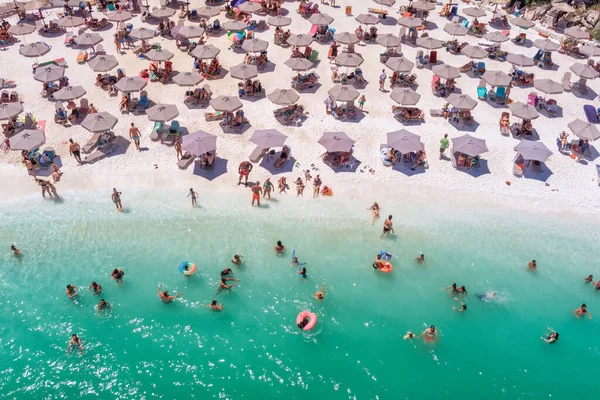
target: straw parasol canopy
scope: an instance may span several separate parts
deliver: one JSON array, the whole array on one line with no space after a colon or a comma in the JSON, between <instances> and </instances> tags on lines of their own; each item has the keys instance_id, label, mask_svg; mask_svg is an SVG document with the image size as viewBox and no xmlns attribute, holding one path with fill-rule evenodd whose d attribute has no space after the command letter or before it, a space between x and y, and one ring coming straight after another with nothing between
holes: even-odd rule
<instances>
[{"instance_id":1,"label":"straw parasol canopy","mask_svg":"<svg viewBox=\"0 0 600 400\"><path fill-rule=\"evenodd\" d=\"M127 11L122 11L121 10L117 11L111 12L107 14L107 18L109 21L118 22L124 22L129 20L133 18L131 13Z\"/></svg>"},{"instance_id":2,"label":"straw parasol canopy","mask_svg":"<svg viewBox=\"0 0 600 400\"><path fill-rule=\"evenodd\" d=\"M515 102L510 104L509 103L509 108L514 116L523 119L532 120L538 118L539 114L535 108L536 107L520 102Z\"/></svg>"},{"instance_id":3,"label":"straw parasol canopy","mask_svg":"<svg viewBox=\"0 0 600 400\"><path fill-rule=\"evenodd\" d=\"M221 8L217 7L204 6L197 9L197 14L202 17L209 18L216 16L220 14L220 9Z\"/></svg>"},{"instance_id":4,"label":"straw parasol canopy","mask_svg":"<svg viewBox=\"0 0 600 400\"><path fill-rule=\"evenodd\" d=\"M129 77L124 77L119 80L115 85L116 89L121 91L125 93L136 92L142 90L147 84L146 80L138 76L133 76Z\"/></svg>"},{"instance_id":5,"label":"straw parasol canopy","mask_svg":"<svg viewBox=\"0 0 600 400\"><path fill-rule=\"evenodd\" d=\"M116 124L118 119L107 112L99 112L101 113L88 114L81 124L84 128L93 133L110 131Z\"/></svg>"},{"instance_id":6,"label":"straw parasol canopy","mask_svg":"<svg viewBox=\"0 0 600 400\"><path fill-rule=\"evenodd\" d=\"M453 151L468 155L474 157L479 155L488 151L485 140L478 138L472 136L466 133L465 135L452 139L453 147Z\"/></svg>"},{"instance_id":7,"label":"straw parasol canopy","mask_svg":"<svg viewBox=\"0 0 600 400\"><path fill-rule=\"evenodd\" d=\"M282 16L276 16L274 17L270 17L267 19L267 23L272 26L279 27L281 27L290 25L292 21L291 18Z\"/></svg>"},{"instance_id":8,"label":"straw parasol canopy","mask_svg":"<svg viewBox=\"0 0 600 400\"><path fill-rule=\"evenodd\" d=\"M400 45L402 40L398 37L391 34L380 34L382 35L377 35L376 42L384 47L389 48L394 48Z\"/></svg>"},{"instance_id":9,"label":"straw parasol canopy","mask_svg":"<svg viewBox=\"0 0 600 400\"><path fill-rule=\"evenodd\" d=\"M299 99L299 94L295 90L291 89L276 89L271 93L267 96L269 100L275 104L280 105L288 105L296 103Z\"/></svg>"},{"instance_id":10,"label":"straw parasol canopy","mask_svg":"<svg viewBox=\"0 0 600 400\"><path fill-rule=\"evenodd\" d=\"M527 141L523 140L514 149L526 160L530 160L542 162L546 162L549 157L553 154L542 142L538 141Z\"/></svg>"},{"instance_id":11,"label":"straw parasol canopy","mask_svg":"<svg viewBox=\"0 0 600 400\"><path fill-rule=\"evenodd\" d=\"M36 57L44 55L50 51L50 47L44 43L36 42L38 43L31 43L23 46L19 48L19 53L26 57Z\"/></svg>"},{"instance_id":12,"label":"straw parasol canopy","mask_svg":"<svg viewBox=\"0 0 600 400\"><path fill-rule=\"evenodd\" d=\"M559 44L548 39L536 39L534 42L534 46L541 50L546 51L552 51L557 50L560 46Z\"/></svg>"},{"instance_id":13,"label":"straw parasol canopy","mask_svg":"<svg viewBox=\"0 0 600 400\"><path fill-rule=\"evenodd\" d=\"M192 56L199 59L211 59L215 57L219 54L221 50L215 46L211 44L207 44L205 45L198 45L191 53Z\"/></svg>"},{"instance_id":14,"label":"straw parasol canopy","mask_svg":"<svg viewBox=\"0 0 600 400\"><path fill-rule=\"evenodd\" d=\"M398 24L407 28L415 28L423 25L423 20L419 18L414 17L410 16L412 17L405 17L401 18L398 20Z\"/></svg>"},{"instance_id":15,"label":"straw parasol canopy","mask_svg":"<svg viewBox=\"0 0 600 400\"><path fill-rule=\"evenodd\" d=\"M463 36L467 34L468 30L468 29L461 24L455 23L450 22L444 26L444 31L453 36Z\"/></svg>"},{"instance_id":16,"label":"straw parasol canopy","mask_svg":"<svg viewBox=\"0 0 600 400\"><path fill-rule=\"evenodd\" d=\"M91 32L93 33L85 33L74 37L73 40L77 45L82 46L94 46L99 43L103 41L103 38L97 33Z\"/></svg>"},{"instance_id":17,"label":"straw parasol canopy","mask_svg":"<svg viewBox=\"0 0 600 400\"><path fill-rule=\"evenodd\" d=\"M297 71L304 71L310 69L313 65L313 64L310 60L303 58L289 58L284 64L291 68L292 70Z\"/></svg>"},{"instance_id":18,"label":"straw parasol canopy","mask_svg":"<svg viewBox=\"0 0 600 400\"><path fill-rule=\"evenodd\" d=\"M256 13L262 10L262 6L258 3L252 2L247 1L237 6L240 11L247 13Z\"/></svg>"},{"instance_id":19,"label":"straw parasol canopy","mask_svg":"<svg viewBox=\"0 0 600 400\"><path fill-rule=\"evenodd\" d=\"M137 28L132 30L129 35L130 36L135 39L142 40L147 40L151 39L155 36L155 32L154 30L142 27L143 28Z\"/></svg>"},{"instance_id":20,"label":"straw parasol canopy","mask_svg":"<svg viewBox=\"0 0 600 400\"><path fill-rule=\"evenodd\" d=\"M460 77L460 71L458 68L451 66L447 64L443 64L439 65L436 65L432 68L432 72L436 75L443 79L455 79Z\"/></svg>"},{"instance_id":21,"label":"straw parasol canopy","mask_svg":"<svg viewBox=\"0 0 600 400\"><path fill-rule=\"evenodd\" d=\"M260 39L256 38L252 38L254 39L246 40L242 45L242 49L248 52L252 52L255 53L263 51L267 49L269 44L267 41Z\"/></svg>"},{"instance_id":22,"label":"straw parasol canopy","mask_svg":"<svg viewBox=\"0 0 600 400\"><path fill-rule=\"evenodd\" d=\"M416 9L417 10L427 11L431 11L435 9L435 4L430 2L422 1L416 1L412 3L412 8Z\"/></svg>"},{"instance_id":23,"label":"straw parasol canopy","mask_svg":"<svg viewBox=\"0 0 600 400\"><path fill-rule=\"evenodd\" d=\"M199 130L188 135L182 136L182 150L190 153L197 156L212 151L216 151L216 146L217 138L216 136L201 130Z\"/></svg>"},{"instance_id":24,"label":"straw parasol canopy","mask_svg":"<svg viewBox=\"0 0 600 400\"><path fill-rule=\"evenodd\" d=\"M550 79L534 79L534 88L546 94L558 94L563 92L563 86L561 83L554 81Z\"/></svg>"},{"instance_id":25,"label":"straw parasol canopy","mask_svg":"<svg viewBox=\"0 0 600 400\"><path fill-rule=\"evenodd\" d=\"M332 97L337 101L347 102L351 102L355 100L359 97L360 93L355 89L350 86L340 85L336 85L327 92Z\"/></svg>"},{"instance_id":26,"label":"straw parasol canopy","mask_svg":"<svg viewBox=\"0 0 600 400\"><path fill-rule=\"evenodd\" d=\"M232 96L219 96L210 101L210 105L217 111L224 112L233 112L237 110L242 108L242 104L240 100L236 97Z\"/></svg>"},{"instance_id":27,"label":"straw parasol canopy","mask_svg":"<svg viewBox=\"0 0 600 400\"><path fill-rule=\"evenodd\" d=\"M512 81L512 77L505 73L501 71L496 71L488 70L483 74L482 78L486 83L492 86L499 87L505 87L509 85Z\"/></svg>"},{"instance_id":28,"label":"straw parasol canopy","mask_svg":"<svg viewBox=\"0 0 600 400\"><path fill-rule=\"evenodd\" d=\"M524 29L527 29L532 27L535 26L535 22L532 21L522 17L512 17L514 18L510 18L510 23L511 21L514 25Z\"/></svg>"},{"instance_id":29,"label":"straw parasol canopy","mask_svg":"<svg viewBox=\"0 0 600 400\"><path fill-rule=\"evenodd\" d=\"M160 62L169 60L174 57L174 54L169 51L165 49L155 49L148 51L146 54L146 58L152 61L156 61Z\"/></svg>"},{"instance_id":30,"label":"straw parasol canopy","mask_svg":"<svg viewBox=\"0 0 600 400\"><path fill-rule=\"evenodd\" d=\"M317 14L313 14L309 19L309 22L314 25L323 26L329 25L333 22L334 18L326 14L319 13L315 13Z\"/></svg>"},{"instance_id":31,"label":"straw parasol canopy","mask_svg":"<svg viewBox=\"0 0 600 400\"><path fill-rule=\"evenodd\" d=\"M580 52L590 57L600 56L600 47L593 45L583 45L585 46L580 47Z\"/></svg>"},{"instance_id":32,"label":"straw parasol canopy","mask_svg":"<svg viewBox=\"0 0 600 400\"><path fill-rule=\"evenodd\" d=\"M95 57L89 61L88 60L88 64L94 72L105 72L110 70L114 68L119 64L115 56L109 55L104 55L102 56Z\"/></svg>"},{"instance_id":33,"label":"straw parasol canopy","mask_svg":"<svg viewBox=\"0 0 600 400\"><path fill-rule=\"evenodd\" d=\"M24 130L9 139L10 149L15 150L24 150L29 152L42 146L45 142L45 136L43 131L39 130Z\"/></svg>"},{"instance_id":34,"label":"straw parasol canopy","mask_svg":"<svg viewBox=\"0 0 600 400\"><path fill-rule=\"evenodd\" d=\"M396 0L372 0L376 3L387 6L393 6L395 4Z\"/></svg>"},{"instance_id":35,"label":"straw parasol canopy","mask_svg":"<svg viewBox=\"0 0 600 400\"><path fill-rule=\"evenodd\" d=\"M564 34L573 38L578 39L589 39L590 37L589 33L588 32L583 30L576 27L569 27L571 28L567 28L564 30Z\"/></svg>"},{"instance_id":36,"label":"straw parasol canopy","mask_svg":"<svg viewBox=\"0 0 600 400\"><path fill-rule=\"evenodd\" d=\"M22 112L23 110L22 104L19 102L11 102L5 103L0 104L0 120L6 120L16 116Z\"/></svg>"},{"instance_id":37,"label":"straw parasol canopy","mask_svg":"<svg viewBox=\"0 0 600 400\"><path fill-rule=\"evenodd\" d=\"M570 68L570 70L578 76L578 77L588 79L594 79L598 77L599 73L591 66L589 64L575 63Z\"/></svg>"},{"instance_id":38,"label":"straw parasol canopy","mask_svg":"<svg viewBox=\"0 0 600 400\"><path fill-rule=\"evenodd\" d=\"M242 31L248 28L247 24L241 21L228 21L223 24L224 28L229 31Z\"/></svg>"},{"instance_id":39,"label":"straw parasol canopy","mask_svg":"<svg viewBox=\"0 0 600 400\"><path fill-rule=\"evenodd\" d=\"M355 44L359 42L360 41L356 35L357 34L346 32L341 32L343 33L334 34L334 40L337 42L344 44Z\"/></svg>"},{"instance_id":40,"label":"straw parasol canopy","mask_svg":"<svg viewBox=\"0 0 600 400\"><path fill-rule=\"evenodd\" d=\"M36 30L36 26L26 23L20 22L14 25L11 25L7 32L13 35L27 35L32 33Z\"/></svg>"},{"instance_id":41,"label":"straw parasol canopy","mask_svg":"<svg viewBox=\"0 0 600 400\"><path fill-rule=\"evenodd\" d=\"M173 77L173 81L180 86L194 86L201 82L203 79L202 75L196 71L192 71L190 72L185 72L179 73Z\"/></svg>"},{"instance_id":42,"label":"straw parasol canopy","mask_svg":"<svg viewBox=\"0 0 600 400\"><path fill-rule=\"evenodd\" d=\"M260 147L265 148L279 147L283 147L287 138L287 136L275 129L266 129L264 130L256 130L251 137L250 141Z\"/></svg>"},{"instance_id":43,"label":"straw parasol canopy","mask_svg":"<svg viewBox=\"0 0 600 400\"><path fill-rule=\"evenodd\" d=\"M150 121L155 121L164 122L175 118L180 114L176 106L172 104L156 104L156 105L146 110L146 114L147 114Z\"/></svg>"},{"instance_id":44,"label":"straw parasol canopy","mask_svg":"<svg viewBox=\"0 0 600 400\"><path fill-rule=\"evenodd\" d=\"M524 67L533 66L535 63L532 58L521 54L509 54L507 57L507 61L512 64L520 67Z\"/></svg>"},{"instance_id":45,"label":"straw parasol canopy","mask_svg":"<svg viewBox=\"0 0 600 400\"><path fill-rule=\"evenodd\" d=\"M354 19L358 22L365 25L373 25L379 23L379 18L376 16L372 14L360 14Z\"/></svg>"},{"instance_id":46,"label":"straw parasol canopy","mask_svg":"<svg viewBox=\"0 0 600 400\"><path fill-rule=\"evenodd\" d=\"M417 104L421 97L421 95L417 93L411 88L401 87L403 88L395 88L392 90L391 97L394 101L401 105L408 106Z\"/></svg>"},{"instance_id":47,"label":"straw parasol canopy","mask_svg":"<svg viewBox=\"0 0 600 400\"><path fill-rule=\"evenodd\" d=\"M577 136L582 139L594 141L600 137L600 132L596 126L596 125L590 123L581 119L577 119L568 124L569 129Z\"/></svg>"},{"instance_id":48,"label":"straw parasol canopy","mask_svg":"<svg viewBox=\"0 0 600 400\"><path fill-rule=\"evenodd\" d=\"M404 57L390 57L385 65L389 68L396 72L407 72L411 71L415 64Z\"/></svg>"},{"instance_id":49,"label":"straw parasol canopy","mask_svg":"<svg viewBox=\"0 0 600 400\"><path fill-rule=\"evenodd\" d=\"M54 99L58 101L66 101L75 99L83 96L86 94L86 90L81 86L68 86L64 87L53 94Z\"/></svg>"},{"instance_id":50,"label":"straw parasol canopy","mask_svg":"<svg viewBox=\"0 0 600 400\"><path fill-rule=\"evenodd\" d=\"M311 35L303 34L291 34L287 41L288 44L299 47L302 47L310 45L313 41L314 40L312 36Z\"/></svg>"},{"instance_id":51,"label":"straw parasol canopy","mask_svg":"<svg viewBox=\"0 0 600 400\"><path fill-rule=\"evenodd\" d=\"M190 39L195 38L197 38L203 36L205 32L202 28L194 26L184 26L179 29L178 35L184 38Z\"/></svg>"},{"instance_id":52,"label":"straw parasol canopy","mask_svg":"<svg viewBox=\"0 0 600 400\"><path fill-rule=\"evenodd\" d=\"M343 132L324 132L322 136L318 141L328 152L346 152L350 151L355 142Z\"/></svg>"},{"instance_id":53,"label":"straw parasol canopy","mask_svg":"<svg viewBox=\"0 0 600 400\"><path fill-rule=\"evenodd\" d=\"M387 146L397 150L401 153L408 153L420 151L422 149L421 138L417 135L404 129L401 130L387 133Z\"/></svg>"},{"instance_id":54,"label":"straw parasol canopy","mask_svg":"<svg viewBox=\"0 0 600 400\"><path fill-rule=\"evenodd\" d=\"M436 39L432 37L421 37L416 40L417 45L421 47L426 49L431 50L437 49L443 47L443 42L440 40Z\"/></svg>"},{"instance_id":55,"label":"straw parasol canopy","mask_svg":"<svg viewBox=\"0 0 600 400\"><path fill-rule=\"evenodd\" d=\"M472 59L481 59L485 58L488 54L488 52L484 49L479 46L473 45L467 45L461 50L461 54L462 54Z\"/></svg>"},{"instance_id":56,"label":"straw parasol canopy","mask_svg":"<svg viewBox=\"0 0 600 400\"><path fill-rule=\"evenodd\" d=\"M468 95L462 94L453 93L448 96L447 101L449 103L457 109L461 111L469 111L474 109L477 106L478 102Z\"/></svg>"},{"instance_id":57,"label":"straw parasol canopy","mask_svg":"<svg viewBox=\"0 0 600 400\"><path fill-rule=\"evenodd\" d=\"M176 9L164 8L160 8L162 9L152 10L150 13L153 17L158 18L168 18L174 15L176 11L174 10Z\"/></svg>"},{"instance_id":58,"label":"straw parasol canopy","mask_svg":"<svg viewBox=\"0 0 600 400\"><path fill-rule=\"evenodd\" d=\"M365 60L359 54L355 53L341 53L335 58L335 62L339 65L347 67L357 67L361 65Z\"/></svg>"},{"instance_id":59,"label":"straw parasol canopy","mask_svg":"<svg viewBox=\"0 0 600 400\"><path fill-rule=\"evenodd\" d=\"M486 11L478 7L469 7L464 9L463 8L463 13L468 16L476 18L482 17L486 16Z\"/></svg>"},{"instance_id":60,"label":"straw parasol canopy","mask_svg":"<svg viewBox=\"0 0 600 400\"><path fill-rule=\"evenodd\" d=\"M563 2L557 2L552 2L552 7L557 10L569 13L577 11L574 8L567 4Z\"/></svg>"},{"instance_id":61,"label":"straw parasol canopy","mask_svg":"<svg viewBox=\"0 0 600 400\"><path fill-rule=\"evenodd\" d=\"M234 78L243 80L255 78L258 74L258 71L256 65L240 64L235 66L230 69L230 75Z\"/></svg>"},{"instance_id":62,"label":"straw parasol canopy","mask_svg":"<svg viewBox=\"0 0 600 400\"><path fill-rule=\"evenodd\" d=\"M41 68L37 68L33 78L36 80L45 83L59 80L61 78L64 76L65 68L54 65L49 65Z\"/></svg>"},{"instance_id":63,"label":"straw parasol canopy","mask_svg":"<svg viewBox=\"0 0 600 400\"><path fill-rule=\"evenodd\" d=\"M489 32L484 35L485 39L495 43L500 43L505 42L509 40L509 37L498 31L492 31L494 32Z\"/></svg>"}]
</instances>

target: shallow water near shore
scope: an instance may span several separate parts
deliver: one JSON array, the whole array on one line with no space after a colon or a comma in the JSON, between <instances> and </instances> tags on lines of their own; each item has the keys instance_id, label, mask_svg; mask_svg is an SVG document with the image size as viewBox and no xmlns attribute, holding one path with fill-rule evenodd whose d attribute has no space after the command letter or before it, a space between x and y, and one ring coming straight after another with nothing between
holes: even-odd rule
<instances>
[{"instance_id":1,"label":"shallow water near shore","mask_svg":"<svg viewBox=\"0 0 600 400\"><path fill-rule=\"evenodd\" d=\"M381 239L381 220L372 226L366 204L337 197L316 200L281 197L263 209L249 209L249 194L200 198L200 207L194 209L177 193L124 193L125 213L116 213L103 193L67 193L60 204L33 198L0 204L0 241L5 248L0 256L0 310L3 322L0 326L0 397L21 399L93 396L104 398L193 398L264 399L330 398L428 399L444 394L472 398L589 398L597 386L595 373L600 357L600 295L582 280L591 272L598 279L598 224L578 217L561 219L548 215L532 215L525 212L437 204L401 199L383 205L383 214L394 213L396 236ZM238 286L217 295L219 271L228 266L234 252L244 255L244 266L233 267ZM408 329L417 332L434 323L442 335L435 344L401 339ZM442 288L455 282L468 288L466 313L451 310L459 304ZM387 275L372 270L373 256L383 249L393 252L393 272ZM300 332L295 323L296 315L305 308L319 315L315 330ZM171 292L185 291L181 300L163 305L155 293L159 282ZM85 343L84 355L64 355L70 334L77 333ZM289 263L292 249L309 270L306 282ZM179 263L188 260L198 264L198 273L188 279L178 272ZM539 339L549 325L561 333L559 342L550 346ZM68 282L83 288L77 301L67 299L63 290ZM95 307L101 297L113 305L113 312L98 318ZM594 319L575 319L572 311L585 301ZM200 306L215 298L224 304L225 310L218 314ZM126 281L120 285L109 279L112 268L123 267ZM86 289L93 279L105 288L101 296L93 296ZM282 257L273 256L273 245L281 239L289 251ZM13 242L24 252L20 262L11 257L7 247ZM482 302L474 294L498 291L496 301ZM312 297L324 281L328 292L322 303ZM535 273L527 272L526 263L535 257L540 269ZM423 268L413 258L425 252L427 263Z\"/></svg>"}]
</instances>

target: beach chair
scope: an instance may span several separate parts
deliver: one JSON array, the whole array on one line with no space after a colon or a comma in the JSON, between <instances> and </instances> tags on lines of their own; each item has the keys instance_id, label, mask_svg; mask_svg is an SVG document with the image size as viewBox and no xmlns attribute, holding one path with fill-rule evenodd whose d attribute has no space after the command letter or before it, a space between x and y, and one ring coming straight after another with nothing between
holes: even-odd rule
<instances>
[{"instance_id":1,"label":"beach chair","mask_svg":"<svg viewBox=\"0 0 600 400\"><path fill-rule=\"evenodd\" d=\"M115 145L113 141L112 143L108 144L101 149L98 149L93 152L87 156L84 159L87 163L92 164L105 158L113 151Z\"/></svg>"},{"instance_id":2,"label":"beach chair","mask_svg":"<svg viewBox=\"0 0 600 400\"><path fill-rule=\"evenodd\" d=\"M571 72L565 72L563 76L562 83L564 92L565 91L571 91Z\"/></svg>"},{"instance_id":3,"label":"beach chair","mask_svg":"<svg viewBox=\"0 0 600 400\"><path fill-rule=\"evenodd\" d=\"M523 177L523 170L519 164L515 163L513 163L513 175L515 175L517 177Z\"/></svg>"},{"instance_id":4,"label":"beach chair","mask_svg":"<svg viewBox=\"0 0 600 400\"><path fill-rule=\"evenodd\" d=\"M487 89L485 81L481 79L477 88L477 91L478 99L485 100L487 97Z\"/></svg>"},{"instance_id":5,"label":"beach chair","mask_svg":"<svg viewBox=\"0 0 600 400\"><path fill-rule=\"evenodd\" d=\"M600 185L600 164L596 164L597 178L598 176L597 183L599 187Z\"/></svg>"},{"instance_id":6,"label":"beach chair","mask_svg":"<svg viewBox=\"0 0 600 400\"><path fill-rule=\"evenodd\" d=\"M482 77L486 70L486 67L485 62L478 62L477 65L476 73L478 77Z\"/></svg>"},{"instance_id":7,"label":"beach chair","mask_svg":"<svg viewBox=\"0 0 600 400\"><path fill-rule=\"evenodd\" d=\"M249 156L249 160L253 163L257 163L261 161L268 153L270 149L268 148L261 148L261 146L257 146Z\"/></svg>"},{"instance_id":8,"label":"beach chair","mask_svg":"<svg viewBox=\"0 0 600 400\"><path fill-rule=\"evenodd\" d=\"M158 121L154 123L154 124L150 138L153 141L158 141L160 138L164 130L164 122L158 122Z\"/></svg>"},{"instance_id":9,"label":"beach chair","mask_svg":"<svg viewBox=\"0 0 600 400\"><path fill-rule=\"evenodd\" d=\"M600 121L598 117L598 110L592 105L587 104L583 106L585 114L589 123L599 123Z\"/></svg>"},{"instance_id":10,"label":"beach chair","mask_svg":"<svg viewBox=\"0 0 600 400\"><path fill-rule=\"evenodd\" d=\"M319 52L316 50L312 50L311 54L309 58L309 62L310 61L314 63L317 61Z\"/></svg>"},{"instance_id":11,"label":"beach chair","mask_svg":"<svg viewBox=\"0 0 600 400\"><path fill-rule=\"evenodd\" d=\"M424 54L422 50L419 50L415 59L415 63L417 67L418 68L422 68L425 66L425 62L423 54Z\"/></svg>"},{"instance_id":12,"label":"beach chair","mask_svg":"<svg viewBox=\"0 0 600 400\"><path fill-rule=\"evenodd\" d=\"M435 51L431 51L429 55L429 64L432 65L437 64L437 51L433 50Z\"/></svg>"},{"instance_id":13,"label":"beach chair","mask_svg":"<svg viewBox=\"0 0 600 400\"><path fill-rule=\"evenodd\" d=\"M180 159L177 164L179 169L185 170L186 169L192 164L197 157L193 155L189 154L189 157L183 158Z\"/></svg>"},{"instance_id":14,"label":"beach chair","mask_svg":"<svg viewBox=\"0 0 600 400\"><path fill-rule=\"evenodd\" d=\"M66 32L63 44L68 47L73 45L73 33L71 32Z\"/></svg>"},{"instance_id":15,"label":"beach chair","mask_svg":"<svg viewBox=\"0 0 600 400\"><path fill-rule=\"evenodd\" d=\"M100 54L106 54L106 52L102 44L99 44L94 47L96 56L97 55Z\"/></svg>"},{"instance_id":16,"label":"beach chair","mask_svg":"<svg viewBox=\"0 0 600 400\"><path fill-rule=\"evenodd\" d=\"M535 107L537 106L537 102L538 96L536 92L530 92L527 99L527 104L532 106Z\"/></svg>"},{"instance_id":17,"label":"beach chair","mask_svg":"<svg viewBox=\"0 0 600 400\"><path fill-rule=\"evenodd\" d=\"M94 133L92 137L88 141L81 149L84 154L90 154L97 146L98 141L102 133Z\"/></svg>"}]
</instances>

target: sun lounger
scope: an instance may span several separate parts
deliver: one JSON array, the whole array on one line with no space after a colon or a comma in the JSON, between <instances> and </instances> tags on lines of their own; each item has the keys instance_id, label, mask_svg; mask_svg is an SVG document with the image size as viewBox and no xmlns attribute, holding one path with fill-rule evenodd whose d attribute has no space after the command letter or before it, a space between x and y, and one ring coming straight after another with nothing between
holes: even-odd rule
<instances>
[{"instance_id":1,"label":"sun lounger","mask_svg":"<svg viewBox=\"0 0 600 400\"><path fill-rule=\"evenodd\" d=\"M92 164L98 161L103 159L114 150L115 144L114 142L111 143L106 145L104 148L96 150L87 156L85 157L85 161L90 164Z\"/></svg>"},{"instance_id":2,"label":"sun lounger","mask_svg":"<svg viewBox=\"0 0 600 400\"><path fill-rule=\"evenodd\" d=\"M584 111L586 115L588 122L592 123L596 123L600 122L598 117L598 113L596 108L592 105L587 104L589 105L584 105Z\"/></svg>"},{"instance_id":3,"label":"sun lounger","mask_svg":"<svg viewBox=\"0 0 600 400\"><path fill-rule=\"evenodd\" d=\"M259 146L257 146L250 155L249 159L252 163L256 163L260 162L263 157L268 154L268 153L270 149L268 148L262 148Z\"/></svg>"},{"instance_id":4,"label":"sun lounger","mask_svg":"<svg viewBox=\"0 0 600 400\"><path fill-rule=\"evenodd\" d=\"M442 117L443 115L443 113L441 109L430 109L430 115L434 117Z\"/></svg>"},{"instance_id":5,"label":"sun lounger","mask_svg":"<svg viewBox=\"0 0 600 400\"><path fill-rule=\"evenodd\" d=\"M597 183L599 187L600 185L600 164L596 164L597 176L598 176Z\"/></svg>"},{"instance_id":6,"label":"sun lounger","mask_svg":"<svg viewBox=\"0 0 600 400\"><path fill-rule=\"evenodd\" d=\"M193 163L196 158L196 156L191 155L191 156L187 158L183 158L179 160L177 164L179 169L185 170L186 169Z\"/></svg>"},{"instance_id":7,"label":"sun lounger","mask_svg":"<svg viewBox=\"0 0 600 400\"><path fill-rule=\"evenodd\" d=\"M158 141L164 129L164 123L162 122L155 122L154 125L150 138L153 141Z\"/></svg>"},{"instance_id":8,"label":"sun lounger","mask_svg":"<svg viewBox=\"0 0 600 400\"><path fill-rule=\"evenodd\" d=\"M98 140L100 137L102 133L95 133L90 139L82 148L83 153L85 154L89 154L96 148Z\"/></svg>"},{"instance_id":9,"label":"sun lounger","mask_svg":"<svg viewBox=\"0 0 600 400\"><path fill-rule=\"evenodd\" d=\"M563 76L562 82L564 91L571 91L571 73L569 72L565 72Z\"/></svg>"}]
</instances>

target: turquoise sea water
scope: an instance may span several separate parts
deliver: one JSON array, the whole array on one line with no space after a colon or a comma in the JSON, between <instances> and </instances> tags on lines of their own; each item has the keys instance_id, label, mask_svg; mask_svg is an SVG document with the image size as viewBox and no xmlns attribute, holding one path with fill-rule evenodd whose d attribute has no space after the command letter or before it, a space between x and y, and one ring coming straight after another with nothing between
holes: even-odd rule
<instances>
[{"instance_id":1,"label":"turquoise sea water","mask_svg":"<svg viewBox=\"0 0 600 400\"><path fill-rule=\"evenodd\" d=\"M249 209L249 195L201 197L201 208L191 209L183 194L165 193L124 193L125 214L115 213L106 193L66 193L64 202L41 201L36 197L0 204L0 242L3 246L0 271L0 398L24 399L92 397L106 398L341 399L431 399L446 395L467 398L533 398L576 399L592 398L597 390L597 366L600 361L600 295L582 280L592 272L598 279L598 225L582 217L559 218L516 211L434 204L404 199L381 203L384 214L393 213L397 236L380 239L381 221L371 226L367 203L347 201L341 196L315 201L288 196L261 209ZM215 296L219 274L235 252L245 255L245 265L233 268L239 286ZM455 282L468 288L468 310L461 314L451 309L458 304L441 288ZM434 323L442 335L436 344L402 340L407 330L420 331ZM372 271L371 262L381 248L393 252L394 271L388 275ZM86 291L93 279L104 286L103 298L113 305L113 313L98 318L95 309L100 297ZM318 314L318 326L310 332L299 331L295 324L296 315L307 308ZM159 282L172 292L185 291L183 298L171 304L162 304L155 293ZM71 333L78 333L85 345L84 356L64 354ZM304 282L289 264L292 248L307 265L309 278ZM178 265L186 259L198 263L199 273L187 279L178 272ZM560 332L559 342L549 346L539 338L548 325ZM63 294L67 282L84 288L75 303ZM571 312L585 301L594 319L577 319ZM498 301L486 303L476 299L475 292L499 291ZM111 269L121 266L127 274L121 286L110 280ZM218 314L200 306L216 297L226 309ZM281 239L288 249L286 257L273 256L273 245ZM321 304L311 296L324 280L328 290ZM23 252L23 259L17 262L7 249L14 242ZM526 271L527 260L538 260L538 273ZM425 268L412 260L422 251L427 257Z\"/></svg>"}]
</instances>

